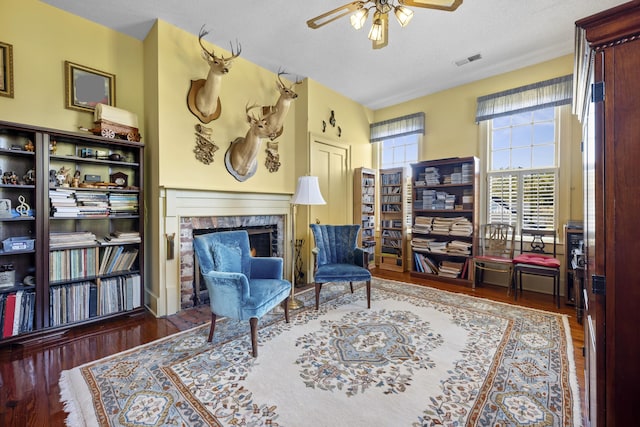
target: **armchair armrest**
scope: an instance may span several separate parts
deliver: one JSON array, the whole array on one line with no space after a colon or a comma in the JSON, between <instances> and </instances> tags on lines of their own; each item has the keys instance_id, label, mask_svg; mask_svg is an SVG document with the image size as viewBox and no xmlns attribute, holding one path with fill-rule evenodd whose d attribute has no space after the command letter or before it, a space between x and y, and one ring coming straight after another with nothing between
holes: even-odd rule
<instances>
[{"instance_id":1,"label":"armchair armrest","mask_svg":"<svg viewBox=\"0 0 640 427\"><path fill-rule=\"evenodd\" d=\"M279 257L251 257L251 278L262 279L283 279L283 259Z\"/></svg>"},{"instance_id":2,"label":"armchair armrest","mask_svg":"<svg viewBox=\"0 0 640 427\"><path fill-rule=\"evenodd\" d=\"M240 310L243 306L244 302L250 297L250 292L249 283L247 278L243 273L227 272L210 271L202 274L209 294L211 309L217 314L223 316L236 316L235 318L240 315Z\"/></svg>"}]
</instances>

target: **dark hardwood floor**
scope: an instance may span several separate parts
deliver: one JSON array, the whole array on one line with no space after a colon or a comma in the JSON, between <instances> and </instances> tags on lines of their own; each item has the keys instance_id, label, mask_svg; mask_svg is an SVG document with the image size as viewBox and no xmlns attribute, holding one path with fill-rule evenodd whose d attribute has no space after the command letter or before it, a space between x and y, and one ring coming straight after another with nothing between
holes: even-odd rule
<instances>
[{"instance_id":1,"label":"dark hardwood floor","mask_svg":"<svg viewBox=\"0 0 640 427\"><path fill-rule=\"evenodd\" d=\"M66 414L60 401L58 381L61 371L134 347L211 320L208 307L197 307L166 318L156 318L148 313L131 318L112 320L97 326L89 326L71 330L66 334L51 341L38 343L28 346L0 347L0 426L63 426ZM582 352L584 337L582 326L577 322L574 307L562 304L560 310L556 309L551 296L526 291L517 301L518 305L549 311L569 314L578 381L580 386L581 399L584 388L584 359ZM473 290L469 287L410 277L409 273L398 273L373 269L374 276L410 282L450 291L463 293L502 302L514 303L512 297L507 296L505 288L488 285L484 285Z\"/></svg>"}]
</instances>

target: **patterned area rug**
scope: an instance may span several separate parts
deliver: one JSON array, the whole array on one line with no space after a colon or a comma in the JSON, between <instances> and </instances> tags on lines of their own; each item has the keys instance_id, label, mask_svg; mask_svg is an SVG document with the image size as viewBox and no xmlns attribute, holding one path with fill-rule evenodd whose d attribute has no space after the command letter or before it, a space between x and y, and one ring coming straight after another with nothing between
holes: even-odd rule
<instances>
[{"instance_id":1,"label":"patterned area rug","mask_svg":"<svg viewBox=\"0 0 640 427\"><path fill-rule=\"evenodd\" d=\"M321 297L324 301L319 311L308 308L293 313L290 324L285 324L282 311L266 315L259 323L259 358L250 357L249 323L224 319L218 322L213 345L206 342L209 326L204 325L62 373L59 386L70 426L338 426L580 426L580 405L567 317L405 283L373 279L372 308L368 311L362 286L352 294L342 284L325 284ZM312 307L313 291L297 295Z\"/></svg>"}]
</instances>

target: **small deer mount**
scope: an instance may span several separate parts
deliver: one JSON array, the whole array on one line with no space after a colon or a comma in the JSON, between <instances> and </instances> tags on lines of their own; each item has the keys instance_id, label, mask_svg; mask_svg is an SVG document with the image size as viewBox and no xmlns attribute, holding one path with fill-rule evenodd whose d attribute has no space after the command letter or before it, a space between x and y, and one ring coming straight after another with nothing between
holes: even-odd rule
<instances>
[{"instance_id":1,"label":"small deer mount","mask_svg":"<svg viewBox=\"0 0 640 427\"><path fill-rule=\"evenodd\" d=\"M291 104L298 96L296 92L292 91L294 86L303 82L298 80L288 87L281 81L281 76L288 74L284 71L279 71L277 75L277 88L280 94L280 95L275 105L262 107L262 114L267 117L267 127L272 141L283 133L283 125ZM275 110L275 114L269 114L270 112Z\"/></svg>"},{"instance_id":2,"label":"small deer mount","mask_svg":"<svg viewBox=\"0 0 640 427\"><path fill-rule=\"evenodd\" d=\"M232 56L228 58L224 58L224 56L216 56L213 49L209 52L203 44L202 40L209 32L205 30L203 25L199 33L199 43L202 49L202 56L207 62L209 66L209 71L206 79L192 80L187 97L187 105L189 109L202 123L206 124L216 119L220 116L222 107L219 97L222 81L222 77L229 72L233 60L239 56L241 52L241 46L238 42L236 48L231 45Z\"/></svg>"},{"instance_id":3,"label":"small deer mount","mask_svg":"<svg viewBox=\"0 0 640 427\"><path fill-rule=\"evenodd\" d=\"M252 107L246 106L247 121L251 126L244 137L239 137L232 141L225 154L225 165L230 174L235 177L238 181L244 182L255 174L257 167L257 163L256 158L263 138L270 137L270 132L267 125L269 117L277 113L275 108L260 117L256 117L248 113L252 108L261 108L254 104Z\"/></svg>"}]
</instances>

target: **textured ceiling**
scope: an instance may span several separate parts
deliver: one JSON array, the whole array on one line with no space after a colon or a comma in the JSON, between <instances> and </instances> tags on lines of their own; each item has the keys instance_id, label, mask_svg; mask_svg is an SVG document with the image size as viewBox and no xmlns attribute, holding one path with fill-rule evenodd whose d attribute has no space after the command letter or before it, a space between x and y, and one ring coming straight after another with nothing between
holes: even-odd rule
<instances>
[{"instance_id":1,"label":"textured ceiling","mask_svg":"<svg viewBox=\"0 0 640 427\"><path fill-rule=\"evenodd\" d=\"M238 40L242 46L242 57L274 72L282 69L301 77L307 77L372 109L377 109L568 54L573 52L575 20L626 2L614 0L466 0L454 13L413 7L414 17L407 27L401 28L393 16L389 17L389 45L383 49L373 50L367 36L372 19L370 15L364 29L353 31L347 16L318 29L309 29L306 20L344 4L345 0L265 1L234 0L225 2L210 0L41 0L49 4L139 39L143 40L157 18L196 35L204 24L210 31L206 41L228 49L230 41ZM482 59L458 67L455 62L480 53Z\"/></svg>"}]
</instances>

